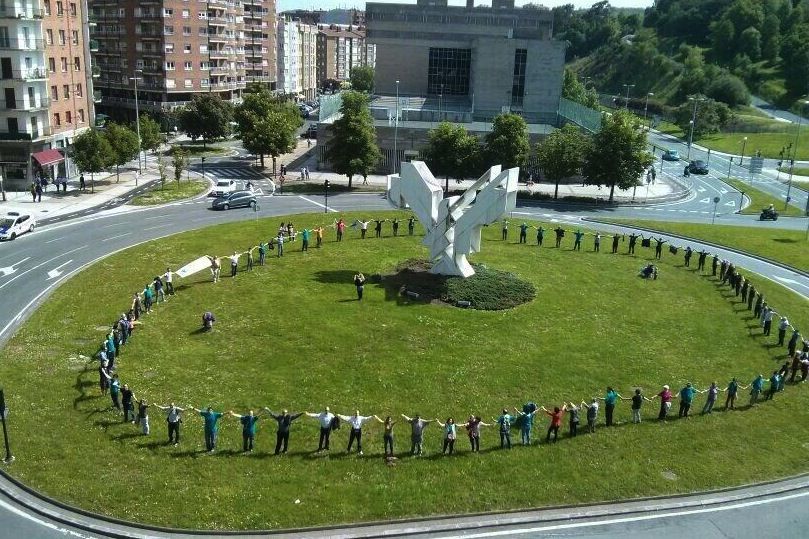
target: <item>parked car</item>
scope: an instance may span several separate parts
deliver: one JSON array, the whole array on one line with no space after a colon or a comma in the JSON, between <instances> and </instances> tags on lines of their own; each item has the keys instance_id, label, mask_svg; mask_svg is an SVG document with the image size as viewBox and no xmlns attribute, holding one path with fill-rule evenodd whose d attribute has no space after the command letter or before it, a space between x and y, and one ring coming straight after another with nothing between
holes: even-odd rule
<instances>
[{"instance_id":1,"label":"parked car","mask_svg":"<svg viewBox=\"0 0 809 539\"><path fill-rule=\"evenodd\" d=\"M678 161L680 160L680 156L677 150L666 149L662 155L662 159L666 161Z\"/></svg>"},{"instance_id":2,"label":"parked car","mask_svg":"<svg viewBox=\"0 0 809 539\"><path fill-rule=\"evenodd\" d=\"M0 221L0 240L13 240L17 237L27 232L31 232L35 229L36 223L34 216L26 214L21 214L17 212L9 212Z\"/></svg>"},{"instance_id":3,"label":"parked car","mask_svg":"<svg viewBox=\"0 0 809 539\"><path fill-rule=\"evenodd\" d=\"M302 134L301 132L301 138L317 139L317 125L315 124L310 124L306 131L305 130Z\"/></svg>"},{"instance_id":4,"label":"parked car","mask_svg":"<svg viewBox=\"0 0 809 539\"><path fill-rule=\"evenodd\" d=\"M221 179L217 181L216 185L209 194L209 196L217 197L221 197L228 194L232 192L236 189L235 184L235 180L231 179Z\"/></svg>"},{"instance_id":5,"label":"parked car","mask_svg":"<svg viewBox=\"0 0 809 539\"><path fill-rule=\"evenodd\" d=\"M701 160L690 161L690 163L688 166L689 173L693 174L702 175L708 175L709 171L707 164Z\"/></svg>"},{"instance_id":6,"label":"parked car","mask_svg":"<svg viewBox=\"0 0 809 539\"><path fill-rule=\"evenodd\" d=\"M762 209L760 216L760 221L767 220L771 220L776 221L779 215L777 211L771 205L770 207Z\"/></svg>"},{"instance_id":7,"label":"parked car","mask_svg":"<svg viewBox=\"0 0 809 539\"><path fill-rule=\"evenodd\" d=\"M257 203L256 195L252 191L246 190L241 190L232 192L224 196L215 199L212 203L212 209L217 210L227 210L231 208L242 207L249 207L253 208Z\"/></svg>"}]
</instances>

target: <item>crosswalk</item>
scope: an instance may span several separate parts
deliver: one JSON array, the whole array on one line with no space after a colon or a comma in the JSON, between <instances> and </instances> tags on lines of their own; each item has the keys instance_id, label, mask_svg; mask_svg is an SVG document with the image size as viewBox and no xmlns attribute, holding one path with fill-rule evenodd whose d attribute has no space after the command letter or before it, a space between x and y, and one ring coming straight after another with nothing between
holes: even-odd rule
<instances>
[{"instance_id":1,"label":"crosswalk","mask_svg":"<svg viewBox=\"0 0 809 539\"><path fill-rule=\"evenodd\" d=\"M275 188L274 183L255 170L249 167L223 166L214 164L205 166L205 175L214 181L222 179L232 179L237 180L237 188L244 188L248 181L253 184L254 190L260 191L260 194L270 194L274 192ZM197 172L202 168L196 167Z\"/></svg>"}]
</instances>

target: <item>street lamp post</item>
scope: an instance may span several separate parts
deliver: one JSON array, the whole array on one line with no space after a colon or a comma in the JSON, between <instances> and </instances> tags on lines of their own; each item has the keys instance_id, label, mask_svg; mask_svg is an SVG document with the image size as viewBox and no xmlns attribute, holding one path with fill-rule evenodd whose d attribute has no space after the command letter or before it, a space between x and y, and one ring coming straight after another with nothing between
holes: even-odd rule
<instances>
[{"instance_id":1,"label":"street lamp post","mask_svg":"<svg viewBox=\"0 0 809 539\"><path fill-rule=\"evenodd\" d=\"M628 109L628 104L630 92L630 89L635 87L635 85L633 84L625 84L623 85L626 89L625 108L627 111Z\"/></svg>"},{"instance_id":2,"label":"street lamp post","mask_svg":"<svg viewBox=\"0 0 809 539\"><path fill-rule=\"evenodd\" d=\"M788 182L788 188L786 196L785 211L788 207L790 196L793 173L795 159L797 158L797 151L799 136L803 118L804 106L809 103L809 101L805 100L801 102L801 106L799 112L799 121L794 144L793 157L790 163L790 170ZM809 196L807 199L807 215L809 218ZM809 236L809 226L806 230Z\"/></svg>"},{"instance_id":3,"label":"street lamp post","mask_svg":"<svg viewBox=\"0 0 809 539\"><path fill-rule=\"evenodd\" d=\"M654 93L650 92L646 95L644 110L644 117L643 119L645 125L646 123L647 117L648 105L649 97L654 96ZM649 124L647 127L647 132L650 131L651 126L649 122Z\"/></svg>"},{"instance_id":4,"label":"street lamp post","mask_svg":"<svg viewBox=\"0 0 809 539\"><path fill-rule=\"evenodd\" d=\"M136 75L142 70L135 69L135 77L130 77L130 80L134 81L135 104L136 122L136 130L138 141L138 174L142 174L141 159L141 138L140 133L139 110L138 87L138 81L142 79ZM136 187L138 182L138 177L136 174Z\"/></svg>"},{"instance_id":5,"label":"street lamp post","mask_svg":"<svg viewBox=\"0 0 809 539\"><path fill-rule=\"evenodd\" d=\"M330 182L327 178L324 182L325 198L325 202L324 213L328 213L328 195L330 184Z\"/></svg>"},{"instance_id":6,"label":"street lamp post","mask_svg":"<svg viewBox=\"0 0 809 539\"><path fill-rule=\"evenodd\" d=\"M204 181L205 175L205 156L202 156L201 159L201 166L203 179Z\"/></svg>"},{"instance_id":7,"label":"street lamp post","mask_svg":"<svg viewBox=\"0 0 809 539\"><path fill-rule=\"evenodd\" d=\"M731 155L729 159L729 163L727 175L727 179L731 178L730 177L732 164L733 164L733 156ZM744 137L742 141L743 146L742 149L742 159L747 141L747 137ZM740 161L740 166L741 164L741 159ZM752 181L752 176L751 178L751 183Z\"/></svg>"},{"instance_id":8,"label":"street lamp post","mask_svg":"<svg viewBox=\"0 0 809 539\"><path fill-rule=\"evenodd\" d=\"M396 112L394 120L394 144L393 167L393 172L395 175L397 171L398 153L398 133L399 111L399 80L396 80L396 105L395 110Z\"/></svg>"},{"instance_id":9,"label":"street lamp post","mask_svg":"<svg viewBox=\"0 0 809 539\"><path fill-rule=\"evenodd\" d=\"M691 121L689 122L690 126L689 135L687 156L687 160L691 161L690 160L690 153L692 145L693 139L693 134L695 126L696 120L697 108L698 102L704 100L704 99L694 96L687 98L694 102L692 117Z\"/></svg>"},{"instance_id":10,"label":"street lamp post","mask_svg":"<svg viewBox=\"0 0 809 539\"><path fill-rule=\"evenodd\" d=\"M11 452L10 447L7 430L6 421L7 410L5 402L4 391L3 389L0 389L0 417L2 421L2 425L5 449L6 455L3 462L10 463L14 461L14 457Z\"/></svg>"}]
</instances>

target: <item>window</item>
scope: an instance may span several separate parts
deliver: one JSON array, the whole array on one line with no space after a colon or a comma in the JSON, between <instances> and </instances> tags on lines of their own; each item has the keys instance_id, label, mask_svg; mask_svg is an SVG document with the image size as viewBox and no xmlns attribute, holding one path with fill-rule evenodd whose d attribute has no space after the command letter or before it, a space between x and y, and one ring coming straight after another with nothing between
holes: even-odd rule
<instances>
[{"instance_id":1,"label":"window","mask_svg":"<svg viewBox=\"0 0 809 539\"><path fill-rule=\"evenodd\" d=\"M184 19L190 18L190 10L186 9L183 9L182 12L182 18L186 18Z\"/></svg>"},{"instance_id":2,"label":"window","mask_svg":"<svg viewBox=\"0 0 809 539\"><path fill-rule=\"evenodd\" d=\"M166 17L172 17L173 15L173 9L171 8L164 8L163 11L163 16Z\"/></svg>"},{"instance_id":3,"label":"window","mask_svg":"<svg viewBox=\"0 0 809 539\"><path fill-rule=\"evenodd\" d=\"M190 36L192 35L192 31L190 26L183 26L183 35L186 36Z\"/></svg>"},{"instance_id":4,"label":"window","mask_svg":"<svg viewBox=\"0 0 809 539\"><path fill-rule=\"evenodd\" d=\"M512 106L522 107L525 94L525 78L527 58L527 49L516 49L515 52L513 79L511 94L511 102Z\"/></svg>"},{"instance_id":5,"label":"window","mask_svg":"<svg viewBox=\"0 0 809 539\"><path fill-rule=\"evenodd\" d=\"M46 32L46 44L48 45L52 45L53 43L53 32L51 29L47 29Z\"/></svg>"},{"instance_id":6,"label":"window","mask_svg":"<svg viewBox=\"0 0 809 539\"><path fill-rule=\"evenodd\" d=\"M52 85L50 90L51 96L51 100L55 101L58 100L58 88L56 85Z\"/></svg>"},{"instance_id":7,"label":"window","mask_svg":"<svg viewBox=\"0 0 809 539\"><path fill-rule=\"evenodd\" d=\"M58 31L59 41L59 45L63 47L66 43L66 37L65 30L60 30Z\"/></svg>"},{"instance_id":8,"label":"window","mask_svg":"<svg viewBox=\"0 0 809 539\"><path fill-rule=\"evenodd\" d=\"M200 53L203 54L207 54L208 50L208 49L207 45L203 44L204 45L200 45L199 50Z\"/></svg>"},{"instance_id":9,"label":"window","mask_svg":"<svg viewBox=\"0 0 809 539\"><path fill-rule=\"evenodd\" d=\"M62 94L63 92L63 99L67 100L70 96L70 85L66 84L64 84Z\"/></svg>"},{"instance_id":10,"label":"window","mask_svg":"<svg viewBox=\"0 0 809 539\"><path fill-rule=\"evenodd\" d=\"M76 3L71 3L69 4L70 16L72 17L76 17L77 15L77 7Z\"/></svg>"},{"instance_id":11,"label":"window","mask_svg":"<svg viewBox=\"0 0 809 539\"><path fill-rule=\"evenodd\" d=\"M173 26L166 25L165 27L164 25L164 35L173 35L174 33L174 31Z\"/></svg>"},{"instance_id":12,"label":"window","mask_svg":"<svg viewBox=\"0 0 809 539\"><path fill-rule=\"evenodd\" d=\"M49 71L53 74L56 70L55 58L51 57L48 60Z\"/></svg>"},{"instance_id":13,"label":"window","mask_svg":"<svg viewBox=\"0 0 809 539\"><path fill-rule=\"evenodd\" d=\"M166 43L165 46L165 52L168 53L173 53L174 51L174 44L172 43Z\"/></svg>"},{"instance_id":14,"label":"window","mask_svg":"<svg viewBox=\"0 0 809 539\"><path fill-rule=\"evenodd\" d=\"M54 113L54 125L58 127L59 126L61 126L61 118L59 113Z\"/></svg>"},{"instance_id":15,"label":"window","mask_svg":"<svg viewBox=\"0 0 809 539\"><path fill-rule=\"evenodd\" d=\"M175 88L175 80L173 79L166 79L166 88L171 89Z\"/></svg>"},{"instance_id":16,"label":"window","mask_svg":"<svg viewBox=\"0 0 809 539\"><path fill-rule=\"evenodd\" d=\"M67 72L68 70L67 58L65 57L61 57L60 61L61 65L61 71L63 72Z\"/></svg>"},{"instance_id":17,"label":"window","mask_svg":"<svg viewBox=\"0 0 809 539\"><path fill-rule=\"evenodd\" d=\"M84 123L85 119L84 109L79 109L78 112L78 123Z\"/></svg>"},{"instance_id":18,"label":"window","mask_svg":"<svg viewBox=\"0 0 809 539\"><path fill-rule=\"evenodd\" d=\"M72 122L72 115L71 111L66 111L65 114L65 120L66 124L71 124Z\"/></svg>"},{"instance_id":19,"label":"window","mask_svg":"<svg viewBox=\"0 0 809 539\"><path fill-rule=\"evenodd\" d=\"M78 83L80 84L76 84L75 91L75 95L78 97L83 97L83 89L82 84Z\"/></svg>"},{"instance_id":20,"label":"window","mask_svg":"<svg viewBox=\"0 0 809 539\"><path fill-rule=\"evenodd\" d=\"M45 0L43 6L44 4L44 7L45 15L50 16L51 14L51 7L50 0Z\"/></svg>"},{"instance_id":21,"label":"window","mask_svg":"<svg viewBox=\"0 0 809 539\"><path fill-rule=\"evenodd\" d=\"M205 61L201 61L203 62L200 62L200 70L209 70L209 62Z\"/></svg>"},{"instance_id":22,"label":"window","mask_svg":"<svg viewBox=\"0 0 809 539\"><path fill-rule=\"evenodd\" d=\"M184 64L184 70L189 71L193 70L192 63L191 61L185 61Z\"/></svg>"},{"instance_id":23,"label":"window","mask_svg":"<svg viewBox=\"0 0 809 539\"><path fill-rule=\"evenodd\" d=\"M63 2L61 1L57 1L56 6L57 4L57 16L63 16L64 14Z\"/></svg>"},{"instance_id":24,"label":"window","mask_svg":"<svg viewBox=\"0 0 809 539\"><path fill-rule=\"evenodd\" d=\"M175 62L173 61L166 61L165 64L165 68L168 72L169 71L175 70Z\"/></svg>"},{"instance_id":25,"label":"window","mask_svg":"<svg viewBox=\"0 0 809 539\"><path fill-rule=\"evenodd\" d=\"M73 61L75 71L80 71L81 69L81 61L80 57L76 56L78 57L74 57L74 63Z\"/></svg>"},{"instance_id":26,"label":"window","mask_svg":"<svg viewBox=\"0 0 809 539\"><path fill-rule=\"evenodd\" d=\"M79 35L77 30L73 30L72 33L72 42L74 45L78 45L79 41Z\"/></svg>"},{"instance_id":27,"label":"window","mask_svg":"<svg viewBox=\"0 0 809 539\"><path fill-rule=\"evenodd\" d=\"M192 46L189 44L185 44L184 47L184 53L186 54L190 54L192 51Z\"/></svg>"},{"instance_id":28,"label":"window","mask_svg":"<svg viewBox=\"0 0 809 539\"><path fill-rule=\"evenodd\" d=\"M471 49L430 48L428 64L428 94L464 95L468 95L469 88L471 57Z\"/></svg>"},{"instance_id":29,"label":"window","mask_svg":"<svg viewBox=\"0 0 809 539\"><path fill-rule=\"evenodd\" d=\"M192 88L193 86L193 80L189 79L185 79L184 82L184 87L187 88Z\"/></svg>"}]
</instances>

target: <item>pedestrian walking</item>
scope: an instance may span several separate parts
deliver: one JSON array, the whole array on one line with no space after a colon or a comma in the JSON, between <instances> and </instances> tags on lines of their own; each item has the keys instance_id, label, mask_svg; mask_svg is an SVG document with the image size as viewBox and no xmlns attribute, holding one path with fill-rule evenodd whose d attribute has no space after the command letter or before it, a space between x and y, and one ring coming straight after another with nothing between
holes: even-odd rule
<instances>
[{"instance_id":1,"label":"pedestrian walking","mask_svg":"<svg viewBox=\"0 0 809 539\"><path fill-rule=\"evenodd\" d=\"M86 189L86 185L84 175L82 174L80 174L79 181L79 187L82 191Z\"/></svg>"}]
</instances>

